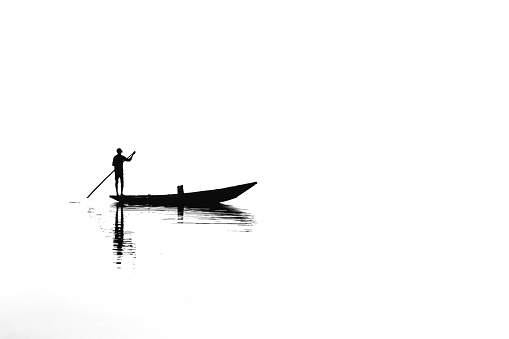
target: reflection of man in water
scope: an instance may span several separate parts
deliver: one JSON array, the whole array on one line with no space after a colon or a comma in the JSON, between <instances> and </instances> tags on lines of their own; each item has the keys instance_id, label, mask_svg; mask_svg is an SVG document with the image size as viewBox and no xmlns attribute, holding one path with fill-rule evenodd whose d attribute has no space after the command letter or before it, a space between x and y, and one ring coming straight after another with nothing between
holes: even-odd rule
<instances>
[{"instance_id":1,"label":"reflection of man in water","mask_svg":"<svg viewBox=\"0 0 509 339\"><path fill-rule=\"evenodd\" d=\"M124 182L123 171L123 162L125 161L129 162L132 160L132 156L136 153L135 152L128 158L124 157L126 156L121 155L122 151L119 147L117 150L117 154L118 155L114 156L112 165L114 166L115 174L115 186L117 197L118 195L118 181L120 178L121 186L121 195L123 195Z\"/></svg>"}]
</instances>

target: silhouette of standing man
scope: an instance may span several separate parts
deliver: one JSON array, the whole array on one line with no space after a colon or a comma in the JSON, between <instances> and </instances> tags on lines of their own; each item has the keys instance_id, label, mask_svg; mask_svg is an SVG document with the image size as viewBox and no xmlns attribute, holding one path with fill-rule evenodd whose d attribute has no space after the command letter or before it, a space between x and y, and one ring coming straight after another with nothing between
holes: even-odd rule
<instances>
[{"instance_id":1,"label":"silhouette of standing man","mask_svg":"<svg viewBox=\"0 0 509 339\"><path fill-rule=\"evenodd\" d=\"M117 150L117 154L113 159L112 166L114 166L115 176L115 186L117 197L118 195L118 181L120 178L121 186L121 195L123 195L124 182L123 171L123 162L127 161L128 162L132 161L132 157L135 153L135 152L128 158L124 157L126 156L121 155L122 151L119 147Z\"/></svg>"}]
</instances>

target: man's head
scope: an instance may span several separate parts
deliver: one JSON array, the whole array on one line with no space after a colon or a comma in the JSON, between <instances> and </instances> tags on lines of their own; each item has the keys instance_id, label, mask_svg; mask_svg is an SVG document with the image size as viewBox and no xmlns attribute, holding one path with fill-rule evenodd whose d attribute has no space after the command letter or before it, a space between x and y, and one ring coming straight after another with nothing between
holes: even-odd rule
<instances>
[{"instance_id":1,"label":"man's head","mask_svg":"<svg viewBox=\"0 0 509 339\"><path fill-rule=\"evenodd\" d=\"M117 148L117 153L120 154L122 153L122 149L121 148Z\"/></svg>"}]
</instances>

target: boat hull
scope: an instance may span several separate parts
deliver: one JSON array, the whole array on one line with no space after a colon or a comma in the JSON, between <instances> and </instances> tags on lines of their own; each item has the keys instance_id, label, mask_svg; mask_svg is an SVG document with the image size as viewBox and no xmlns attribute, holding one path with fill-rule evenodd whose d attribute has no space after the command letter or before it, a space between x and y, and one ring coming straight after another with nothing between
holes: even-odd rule
<instances>
[{"instance_id":1,"label":"boat hull","mask_svg":"<svg viewBox=\"0 0 509 339\"><path fill-rule=\"evenodd\" d=\"M203 191L180 194L156 195L123 195L119 196L115 195L110 195L111 198L123 204L134 205L168 206L210 206L234 199L258 183L256 181L251 183L212 190Z\"/></svg>"}]
</instances>

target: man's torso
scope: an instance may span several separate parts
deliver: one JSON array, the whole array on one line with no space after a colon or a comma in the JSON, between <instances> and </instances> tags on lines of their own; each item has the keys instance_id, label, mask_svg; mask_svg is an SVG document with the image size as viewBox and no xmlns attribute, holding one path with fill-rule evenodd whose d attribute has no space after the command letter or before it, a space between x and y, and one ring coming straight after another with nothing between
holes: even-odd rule
<instances>
[{"instance_id":1,"label":"man's torso","mask_svg":"<svg viewBox=\"0 0 509 339\"><path fill-rule=\"evenodd\" d=\"M119 154L115 155L117 156L114 156L112 165L113 165L116 172L122 172L123 170L123 162L127 160L125 157Z\"/></svg>"}]
</instances>

